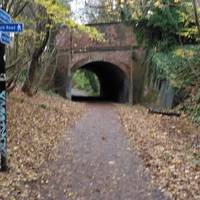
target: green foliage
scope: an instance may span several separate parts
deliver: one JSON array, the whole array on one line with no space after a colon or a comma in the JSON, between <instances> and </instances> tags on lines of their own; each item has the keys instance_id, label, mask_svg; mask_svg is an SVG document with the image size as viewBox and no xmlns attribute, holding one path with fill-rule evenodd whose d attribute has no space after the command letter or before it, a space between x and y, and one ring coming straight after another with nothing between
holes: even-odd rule
<instances>
[{"instance_id":1,"label":"green foliage","mask_svg":"<svg viewBox=\"0 0 200 200\"><path fill-rule=\"evenodd\" d=\"M184 98L189 96L190 102L185 111L188 112L192 120L197 123L200 123L200 88L194 97L191 91L193 87L200 87L199 82L200 84L200 46L196 45L188 45L181 47L175 47L169 51L162 51L157 47L151 50L148 58L149 66L149 76L153 77L157 80L168 80L171 86L177 90L175 91L180 91L184 92Z\"/></svg>"},{"instance_id":2,"label":"green foliage","mask_svg":"<svg viewBox=\"0 0 200 200\"><path fill-rule=\"evenodd\" d=\"M200 103L200 87L195 97L196 102L199 103Z\"/></svg>"},{"instance_id":3,"label":"green foliage","mask_svg":"<svg viewBox=\"0 0 200 200\"><path fill-rule=\"evenodd\" d=\"M26 68L23 69L23 71L22 69L18 79L19 82L22 83L25 81L28 73L28 69Z\"/></svg>"},{"instance_id":4,"label":"green foliage","mask_svg":"<svg viewBox=\"0 0 200 200\"><path fill-rule=\"evenodd\" d=\"M155 8L153 11L153 13L149 18L147 25L147 27L152 28L157 28L162 32L163 36L165 35L174 34L176 33L178 25L178 17L179 19L178 7L174 7L170 8L167 6L162 7L164 8Z\"/></svg>"},{"instance_id":5,"label":"green foliage","mask_svg":"<svg viewBox=\"0 0 200 200\"><path fill-rule=\"evenodd\" d=\"M181 3L172 3L175 1L157 1L157 4L152 2L150 6L146 15L142 15L138 18L134 18L134 22L135 26L134 28L139 39L140 42L142 38L148 45L153 46L158 42L165 40L166 45L165 49L168 49L172 45L177 45L181 39L183 43L195 43L198 39L198 32L194 16L192 2L187 0Z\"/></svg>"},{"instance_id":6,"label":"green foliage","mask_svg":"<svg viewBox=\"0 0 200 200\"><path fill-rule=\"evenodd\" d=\"M69 8L61 2L63 1L57 0L35 0L35 2L44 7L46 10L48 17L51 21L51 25L50 23L49 26L61 24L62 25L66 25L70 28L73 29L77 29L81 32L87 33L92 39L101 41L103 39L103 35L98 32L95 28L85 26L85 25L78 24L70 18L69 13L70 15Z\"/></svg>"},{"instance_id":7,"label":"green foliage","mask_svg":"<svg viewBox=\"0 0 200 200\"><path fill-rule=\"evenodd\" d=\"M175 91L179 93L179 91L182 93L181 100L187 98L191 101L188 112L190 113L193 121L200 123L200 90L196 93L196 88L200 88L200 46L198 45L199 35L195 18L193 5L191 0L186 0L182 1L178 0L149 0L145 8L139 9L141 10L140 15L133 15L134 28L139 44L145 45L150 50L147 61L148 65L148 76L152 78L153 81L160 83L164 81L168 81Z\"/></svg>"},{"instance_id":8,"label":"green foliage","mask_svg":"<svg viewBox=\"0 0 200 200\"><path fill-rule=\"evenodd\" d=\"M100 90L99 80L98 80L97 76L93 73L87 70L83 70L77 70L73 76L72 83L73 83L73 87L78 88L78 89L86 91L92 94L99 94Z\"/></svg>"},{"instance_id":9,"label":"green foliage","mask_svg":"<svg viewBox=\"0 0 200 200\"><path fill-rule=\"evenodd\" d=\"M196 123L200 124L200 104L198 104L196 105L192 107L191 106L190 112L190 116L193 122L194 121Z\"/></svg>"},{"instance_id":10,"label":"green foliage","mask_svg":"<svg viewBox=\"0 0 200 200\"><path fill-rule=\"evenodd\" d=\"M122 21L128 24L131 23L132 19L131 10L129 6L127 5L125 5L121 10L121 17Z\"/></svg>"},{"instance_id":11,"label":"green foliage","mask_svg":"<svg viewBox=\"0 0 200 200\"><path fill-rule=\"evenodd\" d=\"M178 32L178 34L184 38L195 40L199 39L198 38L198 31L194 16L194 12L192 4L192 1L185 0L182 5L180 10L179 11L179 22L182 25Z\"/></svg>"},{"instance_id":12,"label":"green foliage","mask_svg":"<svg viewBox=\"0 0 200 200\"><path fill-rule=\"evenodd\" d=\"M69 9L60 2L61 1L55 0L35 0L35 4L36 3L40 5L44 8L45 8L47 15L49 19L50 21L51 19L51 23L56 24L64 24L66 21L69 15Z\"/></svg>"},{"instance_id":13,"label":"green foliage","mask_svg":"<svg viewBox=\"0 0 200 200\"><path fill-rule=\"evenodd\" d=\"M184 48L176 47L174 50L162 52L158 51L156 47L152 50L151 51L148 60L149 58L150 68L150 72L153 73L156 78L162 80L166 80L166 79L170 82L173 87L181 89L191 85L195 83L196 80L197 82L197 75L198 71L200 74L200 55L199 50L200 52L200 47L198 46L185 46Z\"/></svg>"}]
</instances>

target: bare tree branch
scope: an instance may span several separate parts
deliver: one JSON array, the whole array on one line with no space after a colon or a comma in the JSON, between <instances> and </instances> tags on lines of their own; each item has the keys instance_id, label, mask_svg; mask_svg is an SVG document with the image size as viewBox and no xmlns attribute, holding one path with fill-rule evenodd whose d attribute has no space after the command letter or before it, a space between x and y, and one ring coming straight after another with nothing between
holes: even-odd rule
<instances>
[{"instance_id":1,"label":"bare tree branch","mask_svg":"<svg viewBox=\"0 0 200 200\"><path fill-rule=\"evenodd\" d=\"M22 7L18 9L14 15L13 14L13 18L15 18L19 16L23 11L29 3L29 1L26 1Z\"/></svg>"},{"instance_id":2,"label":"bare tree branch","mask_svg":"<svg viewBox=\"0 0 200 200\"><path fill-rule=\"evenodd\" d=\"M6 71L8 71L16 67L17 64L21 62L21 61L24 56L23 54L22 56L18 57L13 63L6 67Z\"/></svg>"},{"instance_id":3,"label":"bare tree branch","mask_svg":"<svg viewBox=\"0 0 200 200\"><path fill-rule=\"evenodd\" d=\"M15 1L16 0L11 0L11 1L8 7L8 13L12 12L11 11L11 9Z\"/></svg>"}]
</instances>

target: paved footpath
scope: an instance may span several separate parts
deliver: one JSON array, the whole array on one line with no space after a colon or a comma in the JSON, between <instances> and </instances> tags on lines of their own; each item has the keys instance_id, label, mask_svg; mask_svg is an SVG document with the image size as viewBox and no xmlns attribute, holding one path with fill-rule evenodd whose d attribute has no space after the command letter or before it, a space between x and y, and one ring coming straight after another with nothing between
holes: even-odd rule
<instances>
[{"instance_id":1,"label":"paved footpath","mask_svg":"<svg viewBox=\"0 0 200 200\"><path fill-rule=\"evenodd\" d=\"M47 183L47 184L36 185L41 192L40 199L49 200L125 200L163 200L165 199L162 193L158 189L151 187L148 171L143 167L142 162L129 144L128 139L121 125L116 111L114 106L110 104L89 104L87 110L75 127L68 131L64 137L58 150L58 154L59 156L57 160L48 164L49 171L51 175Z\"/></svg>"}]
</instances>

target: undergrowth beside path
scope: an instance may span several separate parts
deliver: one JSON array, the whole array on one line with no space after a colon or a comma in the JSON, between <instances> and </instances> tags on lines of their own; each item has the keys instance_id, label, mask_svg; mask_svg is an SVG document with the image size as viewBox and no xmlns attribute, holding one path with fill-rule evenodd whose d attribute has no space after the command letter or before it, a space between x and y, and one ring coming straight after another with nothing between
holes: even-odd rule
<instances>
[{"instance_id":1,"label":"undergrowth beside path","mask_svg":"<svg viewBox=\"0 0 200 200\"><path fill-rule=\"evenodd\" d=\"M148 114L147 110L143 107L138 105L131 108L123 106L119 108L120 119L128 134L131 142L143 160L147 168L149 168L152 173L152 177L154 182L159 185L161 190L174 200L200 200L200 129L189 122L183 117L179 118Z\"/></svg>"},{"instance_id":2,"label":"undergrowth beside path","mask_svg":"<svg viewBox=\"0 0 200 200\"><path fill-rule=\"evenodd\" d=\"M84 108L83 103L82 105L70 102L57 96L47 96L47 94L40 92L35 96L30 99L18 90L16 90L8 96L7 102L8 124L8 149L9 171L6 173L0 173L0 200L29 199L29 192L31 189L31 184L41 178L43 172L40 167L47 161L55 159L54 150L61 137L65 132L65 128L69 128L76 122Z\"/></svg>"}]
</instances>

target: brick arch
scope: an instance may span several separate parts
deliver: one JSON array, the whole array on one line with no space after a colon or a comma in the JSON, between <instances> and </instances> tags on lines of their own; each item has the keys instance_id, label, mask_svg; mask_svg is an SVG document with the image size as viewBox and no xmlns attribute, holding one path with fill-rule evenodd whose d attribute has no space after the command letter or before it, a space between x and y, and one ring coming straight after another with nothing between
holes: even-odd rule
<instances>
[{"instance_id":1,"label":"brick arch","mask_svg":"<svg viewBox=\"0 0 200 200\"><path fill-rule=\"evenodd\" d=\"M128 102L129 94L129 86L130 80L128 75L129 75L128 71L125 65L121 63L113 61L112 62L108 61L105 59L93 58L89 57L84 59L83 59L71 66L70 71L70 75L68 92L69 96L71 95L72 78L75 72L79 69L86 69L94 73L98 77L100 86L100 99L107 100L105 101L122 102ZM75 98L76 97L72 96L71 97Z\"/></svg>"},{"instance_id":2,"label":"brick arch","mask_svg":"<svg viewBox=\"0 0 200 200\"><path fill-rule=\"evenodd\" d=\"M122 62L115 60L107 60L109 59L94 57L91 56L84 58L80 60L75 63L72 63L70 67L71 71L71 73L72 73L78 69L90 63L100 62L109 63L117 67L123 71L128 78L129 80L130 71L129 73L130 67L128 65Z\"/></svg>"},{"instance_id":3,"label":"brick arch","mask_svg":"<svg viewBox=\"0 0 200 200\"><path fill-rule=\"evenodd\" d=\"M101 41L97 41L93 40L86 34L73 30L69 30L65 28L58 33L55 38L55 46L58 51L56 62L57 68L55 75L55 86L58 92L70 99L71 97L71 79L74 71L86 65L91 65L89 67L90 71L96 72L102 78L103 74L115 74L110 78L118 77L120 80L120 74L124 75L128 81L128 87L129 102L132 103L135 97L139 96L140 89L139 85L142 85L142 78L140 82L138 74L140 74L140 65L136 62L133 61L133 47L134 49L134 56L140 58L140 50L135 48L138 46L137 42L132 26L121 23L104 23L100 24L90 24L87 26L96 28L97 30L105 35L105 40ZM104 63L110 69L106 70L104 67ZM110 82L106 80L107 85L109 86ZM99 69L103 69L103 71L99 71ZM96 62L101 62L101 66L99 63Z\"/></svg>"}]
</instances>

